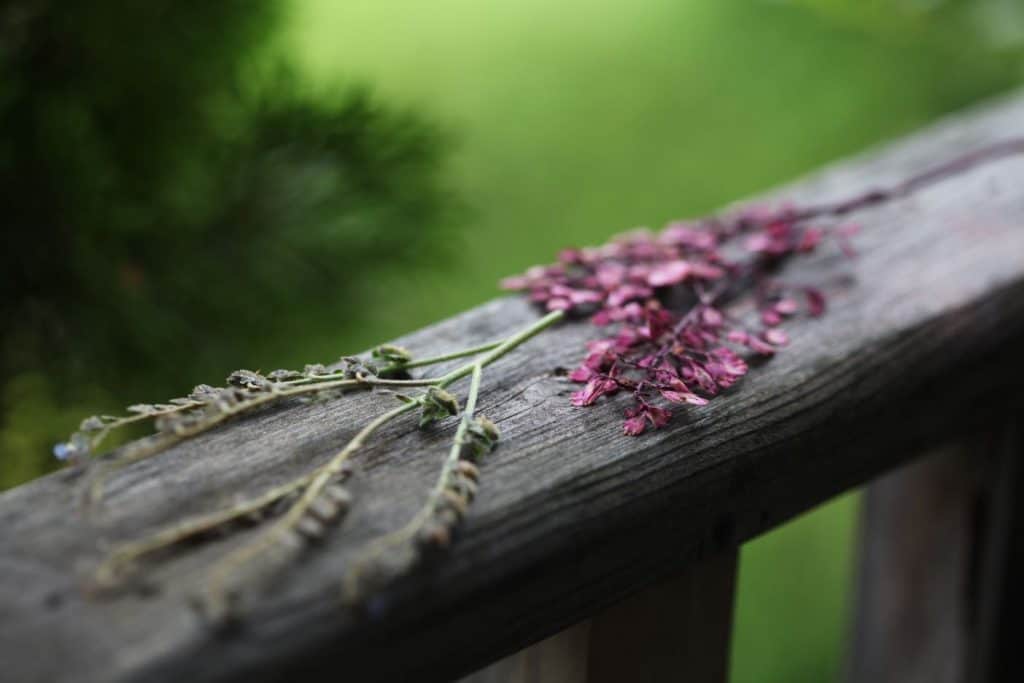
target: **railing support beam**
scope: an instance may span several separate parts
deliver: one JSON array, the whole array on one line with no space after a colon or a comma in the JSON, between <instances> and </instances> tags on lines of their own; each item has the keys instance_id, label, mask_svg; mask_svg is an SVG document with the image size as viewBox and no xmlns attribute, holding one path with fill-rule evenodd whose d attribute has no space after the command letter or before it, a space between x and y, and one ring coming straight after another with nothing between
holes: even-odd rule
<instances>
[{"instance_id":1,"label":"railing support beam","mask_svg":"<svg viewBox=\"0 0 1024 683\"><path fill-rule=\"evenodd\" d=\"M738 551L733 549L691 565L680 575L640 591L593 617L496 663L464 679L463 683L612 683L631 681L639 683L684 680L690 683L724 683L727 679Z\"/></svg>"},{"instance_id":2,"label":"railing support beam","mask_svg":"<svg viewBox=\"0 0 1024 683\"><path fill-rule=\"evenodd\" d=\"M1024 415L1019 410L1000 430L943 450L870 484L864 500L855 622L848 677L850 683L873 682L985 683L989 681L1022 680L1024 666L1015 650L1024 598L1018 579L1024 569L1024 454L1018 422Z\"/></svg>"}]
</instances>

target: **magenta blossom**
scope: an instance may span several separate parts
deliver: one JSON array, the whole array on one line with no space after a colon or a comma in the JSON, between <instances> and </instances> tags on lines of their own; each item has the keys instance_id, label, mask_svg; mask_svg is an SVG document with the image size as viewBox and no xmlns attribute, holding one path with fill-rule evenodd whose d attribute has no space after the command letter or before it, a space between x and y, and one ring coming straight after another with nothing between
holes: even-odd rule
<instances>
[{"instance_id":1,"label":"magenta blossom","mask_svg":"<svg viewBox=\"0 0 1024 683\"><path fill-rule=\"evenodd\" d=\"M600 247L563 250L556 264L531 268L524 275L504 280L504 288L528 292L529 298L547 309L588 315L597 326L614 326L610 337L589 343L586 358L568 377L585 386L570 397L574 406L590 406L602 397L629 391L635 403L626 413L624 433L634 435L666 425L672 414L651 402L658 400L677 405L702 406L743 377L750 369L740 350L767 357L789 344L789 336L780 327L785 320L802 312L815 316L823 314L826 300L818 289L786 286L771 276L780 259L815 251L827 237L835 237L844 251L852 251L849 240L854 228L810 226L792 206L776 210L754 207L731 218L669 224L660 234L645 230L629 232ZM757 310L755 323L738 321L726 314L723 305L741 298L751 299Z\"/></svg>"}]
</instances>

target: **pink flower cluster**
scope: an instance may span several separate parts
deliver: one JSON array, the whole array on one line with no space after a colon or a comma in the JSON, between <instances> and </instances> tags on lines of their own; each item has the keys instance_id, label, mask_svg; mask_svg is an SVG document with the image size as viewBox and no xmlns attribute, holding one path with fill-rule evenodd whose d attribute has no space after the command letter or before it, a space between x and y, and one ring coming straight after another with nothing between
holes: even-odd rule
<instances>
[{"instance_id":1,"label":"pink flower cluster","mask_svg":"<svg viewBox=\"0 0 1024 683\"><path fill-rule=\"evenodd\" d=\"M625 413L624 432L636 436L648 427L659 428L668 423L672 412L656 403L703 405L748 373L749 366L741 353L769 356L788 343L788 336L779 326L787 318L802 312L816 317L825 311L825 297L816 288L787 286L771 276L781 261L793 255L814 251L830 233L849 254L852 226L827 228L806 226L797 211L787 208L775 212L753 208L732 218L670 224L659 233L640 231L625 234L600 247L564 250L556 264L531 268L524 275L507 279L501 284L507 289L527 292L531 300L550 310L563 310L571 314L588 314L595 325L615 327L610 337L588 343L587 356L569 378L584 385L571 399L575 406L590 406L602 396L631 391L634 404ZM724 312L725 304L749 298L758 312L753 325L736 319Z\"/></svg>"}]
</instances>

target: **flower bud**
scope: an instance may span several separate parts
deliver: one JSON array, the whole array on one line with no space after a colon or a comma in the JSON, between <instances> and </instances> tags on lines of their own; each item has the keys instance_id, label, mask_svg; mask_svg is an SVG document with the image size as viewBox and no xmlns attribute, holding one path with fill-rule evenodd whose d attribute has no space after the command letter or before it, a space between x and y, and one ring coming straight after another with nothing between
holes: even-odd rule
<instances>
[{"instance_id":1,"label":"flower bud","mask_svg":"<svg viewBox=\"0 0 1024 683\"><path fill-rule=\"evenodd\" d=\"M479 469L471 462L464 460L460 460L456 465L454 470L457 474L475 482L479 480Z\"/></svg>"},{"instance_id":2,"label":"flower bud","mask_svg":"<svg viewBox=\"0 0 1024 683\"><path fill-rule=\"evenodd\" d=\"M296 523L296 530L304 537L310 540L318 541L324 537L325 529L323 524L317 519L311 516L304 516Z\"/></svg>"},{"instance_id":3,"label":"flower bud","mask_svg":"<svg viewBox=\"0 0 1024 683\"><path fill-rule=\"evenodd\" d=\"M459 409L459 405L455 396L443 389L435 387L430 387L427 393L428 399L432 401L437 405L443 409L450 415L454 415L458 413Z\"/></svg>"},{"instance_id":4,"label":"flower bud","mask_svg":"<svg viewBox=\"0 0 1024 683\"><path fill-rule=\"evenodd\" d=\"M364 361L357 357L342 357L344 376L349 379L363 379L376 376L378 372L377 367L372 363L368 361Z\"/></svg>"},{"instance_id":5,"label":"flower bud","mask_svg":"<svg viewBox=\"0 0 1024 683\"><path fill-rule=\"evenodd\" d=\"M463 458L474 460L478 459L490 452L494 448L499 437L499 430L493 422L484 416L480 416L473 420L468 426L462 454Z\"/></svg>"},{"instance_id":6,"label":"flower bud","mask_svg":"<svg viewBox=\"0 0 1024 683\"><path fill-rule=\"evenodd\" d=\"M463 517L468 511L468 502L466 498L460 494L450 489L447 489L443 492L441 501L439 503L439 509L449 509L453 510L458 514L459 518Z\"/></svg>"},{"instance_id":7,"label":"flower bud","mask_svg":"<svg viewBox=\"0 0 1024 683\"><path fill-rule=\"evenodd\" d=\"M264 376L256 372L242 369L232 372L227 378L227 383L231 386L252 391L260 391L270 389L271 382Z\"/></svg>"},{"instance_id":8,"label":"flower bud","mask_svg":"<svg viewBox=\"0 0 1024 683\"><path fill-rule=\"evenodd\" d=\"M372 350L371 355L376 358L398 365L407 363L412 359L412 355L406 348L396 345L385 344L377 347Z\"/></svg>"},{"instance_id":9,"label":"flower bud","mask_svg":"<svg viewBox=\"0 0 1024 683\"><path fill-rule=\"evenodd\" d=\"M465 477L456 475L450 486L450 490L470 502L475 498L478 488L475 482Z\"/></svg>"},{"instance_id":10,"label":"flower bud","mask_svg":"<svg viewBox=\"0 0 1024 683\"><path fill-rule=\"evenodd\" d=\"M450 393L437 387L431 386L423 397L423 409L419 425L423 427L438 419L457 414L459 410L458 400Z\"/></svg>"},{"instance_id":11,"label":"flower bud","mask_svg":"<svg viewBox=\"0 0 1024 683\"><path fill-rule=\"evenodd\" d=\"M448 547L451 542L451 533L448 527L437 522L430 522L421 529L417 536L417 541L420 546L425 549L442 549Z\"/></svg>"},{"instance_id":12,"label":"flower bud","mask_svg":"<svg viewBox=\"0 0 1024 683\"><path fill-rule=\"evenodd\" d=\"M500 432L495 423L485 416L482 415L477 417L475 421L479 425L481 429L493 442L497 442L499 440Z\"/></svg>"}]
</instances>

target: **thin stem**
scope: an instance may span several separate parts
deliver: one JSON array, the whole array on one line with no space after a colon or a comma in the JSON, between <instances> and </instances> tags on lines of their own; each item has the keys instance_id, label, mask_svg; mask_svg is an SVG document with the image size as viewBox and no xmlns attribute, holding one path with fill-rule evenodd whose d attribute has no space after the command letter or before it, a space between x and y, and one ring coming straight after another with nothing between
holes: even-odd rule
<instances>
[{"instance_id":1,"label":"thin stem","mask_svg":"<svg viewBox=\"0 0 1024 683\"><path fill-rule=\"evenodd\" d=\"M415 359L405 363L393 363L379 369L379 375L384 375L389 373L429 366L448 361L479 354L490 350L501 344L503 340L499 340L482 344L446 354L420 359ZM280 384L291 386L299 386L320 381L346 378L342 371L328 374L285 381ZM401 382L408 383L415 380L390 380L390 382ZM414 386L425 386L420 383ZM383 383L379 379L376 383Z\"/></svg>"},{"instance_id":2,"label":"thin stem","mask_svg":"<svg viewBox=\"0 0 1024 683\"><path fill-rule=\"evenodd\" d=\"M385 377L367 377L356 379L347 377L342 371L328 374L283 381L274 386L279 398L295 396L333 388L368 386L389 386L422 387L436 384L436 379L425 378L415 379L389 379ZM94 452L112 431L132 424L159 417L203 407L204 403L200 401L191 401L178 405L169 406L159 410L122 417L105 425L89 441L89 452ZM389 365L381 368L380 375L428 366L482 353L493 349L501 344L500 340L482 344L446 354L411 361L407 363ZM162 441L154 446L155 450L139 451L139 455L129 460L125 464L147 457L167 447ZM206 430L200 429L182 438L187 438ZM260 405L246 402L246 409ZM170 443L176 443L183 439L173 439ZM210 425L220 424L218 420Z\"/></svg>"},{"instance_id":3,"label":"thin stem","mask_svg":"<svg viewBox=\"0 0 1024 683\"><path fill-rule=\"evenodd\" d=\"M230 576L236 569L274 545L293 530L298 521L307 513L311 504L322 492L331 477L339 473L343 465L363 444L372 433L391 420L418 407L421 402L413 401L401 405L380 415L365 426L332 459L309 475L298 479L307 487L301 497L289 508L288 512L269 529L253 542L243 546L218 562L211 571L209 586L209 597L213 613L222 614L226 605L226 595L225 586Z\"/></svg>"},{"instance_id":4,"label":"thin stem","mask_svg":"<svg viewBox=\"0 0 1024 683\"><path fill-rule=\"evenodd\" d=\"M405 387L423 387L436 385L438 380L429 378L406 380L393 380L367 377L358 379L341 379L281 389L276 387L264 394L259 394L229 407L192 425L184 425L175 431L157 433L144 440L128 446L121 456L107 463L105 467L93 481L88 500L93 503L102 498L102 490L106 472L126 466L157 454L183 441L203 433L240 414L285 399L332 389L378 386ZM138 416L138 420L175 412L168 410L160 413Z\"/></svg>"},{"instance_id":5,"label":"thin stem","mask_svg":"<svg viewBox=\"0 0 1024 683\"><path fill-rule=\"evenodd\" d=\"M93 505L102 499L104 487L108 473L157 454L187 439L209 430L236 415L258 407L282 399L283 393L274 391L267 393L229 407L199 423L189 426L184 424L180 429L169 432L159 432L141 441L129 445L121 456L106 463L93 478L88 493L88 502Z\"/></svg>"},{"instance_id":6,"label":"thin stem","mask_svg":"<svg viewBox=\"0 0 1024 683\"><path fill-rule=\"evenodd\" d=\"M165 408L146 413L139 413L118 418L114 421L106 424L89 440L89 451L93 453L112 431L133 424L146 420L193 409L202 406L202 402L194 401L177 405L169 406Z\"/></svg>"},{"instance_id":7,"label":"thin stem","mask_svg":"<svg viewBox=\"0 0 1024 683\"><path fill-rule=\"evenodd\" d=\"M413 360L407 363L400 365L394 365L387 368L385 368L380 372L417 368L479 354L493 349L502 344L502 340L498 340L472 347L459 351L441 355L419 360Z\"/></svg>"},{"instance_id":8,"label":"thin stem","mask_svg":"<svg viewBox=\"0 0 1024 683\"><path fill-rule=\"evenodd\" d=\"M456 381L470 374L476 365L486 367L523 343L565 317L564 311L552 311L528 327L503 341L484 356L475 362L464 365L441 377L437 383L438 388L446 388Z\"/></svg>"},{"instance_id":9,"label":"thin stem","mask_svg":"<svg viewBox=\"0 0 1024 683\"><path fill-rule=\"evenodd\" d=\"M435 485L423 506L419 510L404 526L371 542L359 558L355 560L353 569L346 577L343 592L347 599L354 599L358 594L358 582L367 564L379 557L387 549L407 542L413 538L430 518L442 497L451 476L452 471L459 459L467 431L474 417L482 375L483 359L470 365L471 379L465 406L448 455L443 464Z\"/></svg>"},{"instance_id":10,"label":"thin stem","mask_svg":"<svg viewBox=\"0 0 1024 683\"><path fill-rule=\"evenodd\" d=\"M274 487L254 498L240 502L228 508L188 519L158 532L140 541L122 544L113 550L96 570L97 583L101 586L111 586L131 564L145 556L203 534L247 515L258 513L265 508L297 490L308 481L309 476L298 478L279 486Z\"/></svg>"},{"instance_id":11,"label":"thin stem","mask_svg":"<svg viewBox=\"0 0 1024 683\"><path fill-rule=\"evenodd\" d=\"M375 431L388 422L421 406L423 400L418 397L382 414L363 427L347 444L326 463L307 474L273 488L250 500L241 502L219 511L186 520L139 541L125 544L115 549L99 567L96 574L98 584L103 587L114 583L120 574L136 560L254 513L298 491L303 492L282 517L256 539L220 560L212 569L208 587L211 610L220 614L226 606L226 584L235 570L267 550L294 530L334 476L341 472L343 466ZM382 380L376 377L331 379L314 384L280 387L230 407L205 422L171 432L154 435L153 440L136 445L117 465L135 461L208 429L241 412L282 399L332 388L381 385L388 386L446 387L468 375L472 375L468 398L450 453L425 509L436 505L458 456L477 402L483 367L493 362L564 317L564 312L551 313L506 339L421 361L423 365L483 353L487 354L438 378L411 380ZM410 524L422 526L426 513L422 512ZM94 484L97 494L102 480Z\"/></svg>"}]
</instances>

